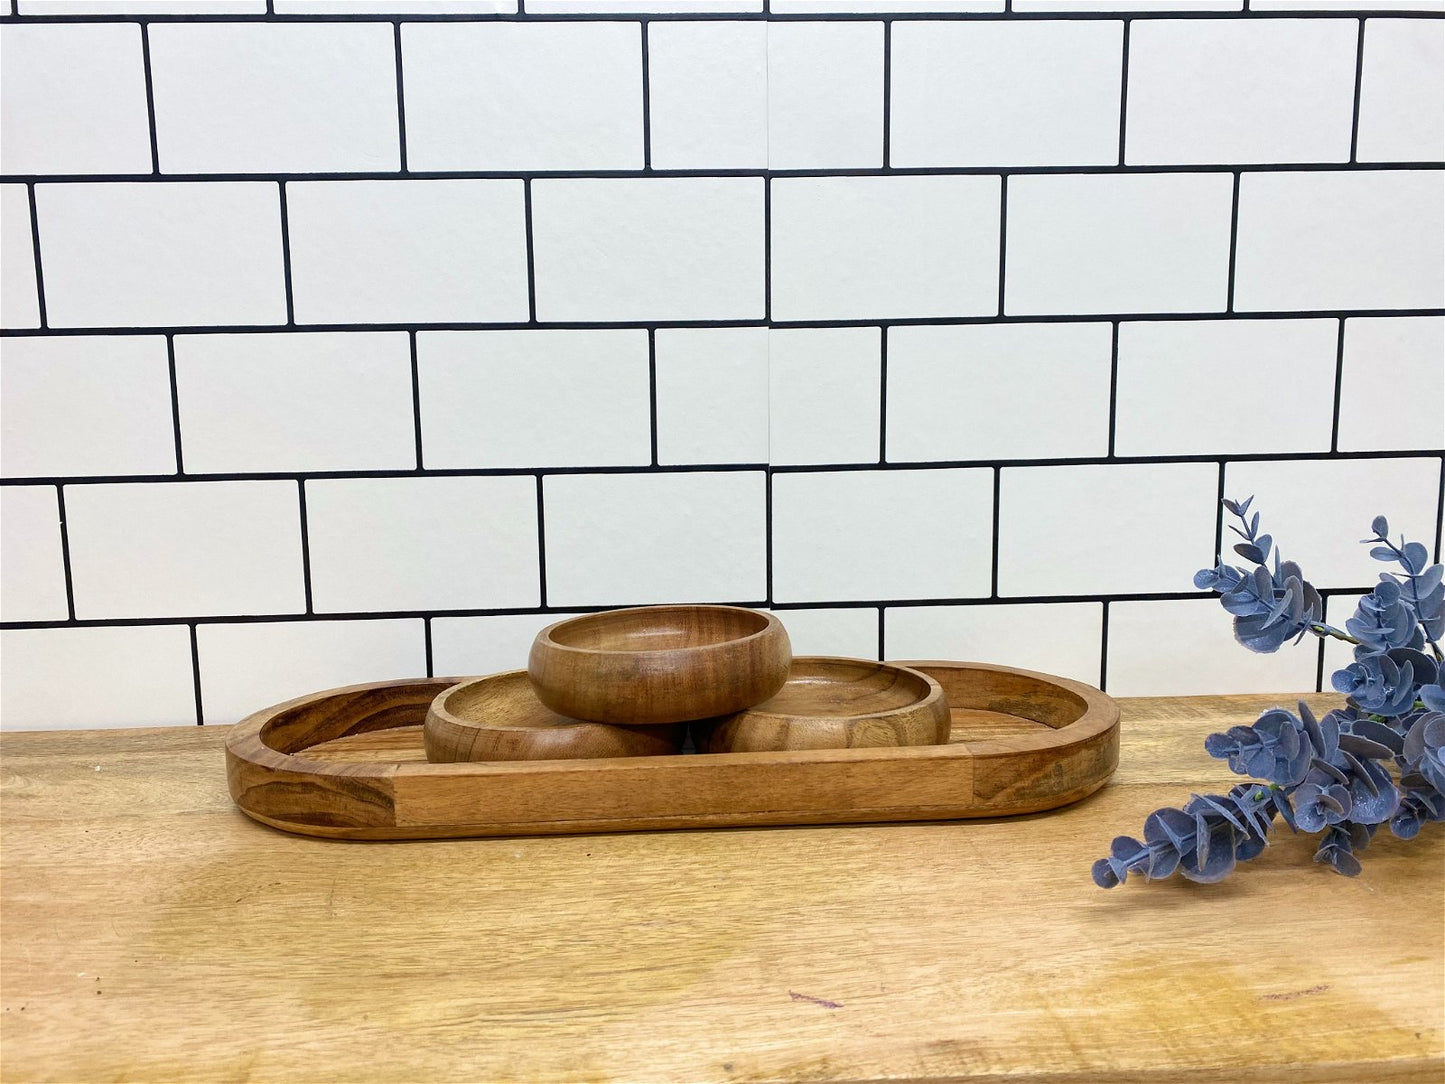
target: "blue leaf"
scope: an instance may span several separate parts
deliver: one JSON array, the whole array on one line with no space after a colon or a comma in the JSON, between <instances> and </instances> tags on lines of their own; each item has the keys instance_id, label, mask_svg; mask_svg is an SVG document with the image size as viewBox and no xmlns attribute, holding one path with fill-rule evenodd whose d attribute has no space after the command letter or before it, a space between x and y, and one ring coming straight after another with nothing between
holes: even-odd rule
<instances>
[{"instance_id":1,"label":"blue leaf","mask_svg":"<svg viewBox=\"0 0 1445 1084\"><path fill-rule=\"evenodd\" d=\"M1375 532L1377 536L1383 538L1388 536L1389 531L1388 522L1385 516L1379 515L1374 518L1371 525L1371 529Z\"/></svg>"}]
</instances>

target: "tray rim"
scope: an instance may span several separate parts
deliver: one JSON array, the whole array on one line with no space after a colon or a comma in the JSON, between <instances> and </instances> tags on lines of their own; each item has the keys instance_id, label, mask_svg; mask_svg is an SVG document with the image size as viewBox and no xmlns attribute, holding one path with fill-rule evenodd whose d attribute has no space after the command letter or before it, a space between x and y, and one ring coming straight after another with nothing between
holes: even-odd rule
<instances>
[{"instance_id":1,"label":"tray rim","mask_svg":"<svg viewBox=\"0 0 1445 1084\"><path fill-rule=\"evenodd\" d=\"M932 746L803 750L534 761L488 761L436 764L377 759L370 762L335 762L305 757L306 746L286 753L265 741L269 725L296 709L338 698L391 691L413 694L415 719L365 729L380 730L422 724L430 700L471 676L416 678L356 684L310 693L258 710L234 725L225 742L228 781L233 799L247 816L286 831L331 838L398 839L630 830L660 827L711 827L732 824L785 824L996 817L1041 811L1078 801L1105 785L1117 765L1119 708L1114 700L1102 691L1071 679L995 664L925 659L922 664L1011 675L1063 688L1083 700L1085 712L1070 724L1024 735ZM820 812L789 810L681 814L672 825L667 816L541 819L499 827L480 821L430 825L404 824L394 805L398 797L415 796L430 781L443 790L469 779L545 783L574 781L580 773L603 773L621 789L638 773L711 773L748 766L773 773L828 771L907 763L930 764L941 770L971 771L973 763L1053 753L1063 757L1094 746L1104 754L1100 767L1074 786L1003 810L980 807L971 790L954 801L917 807L913 814L841 806ZM335 787L382 807L391 802L391 823L327 824L269 814L253 800L253 787L293 787L309 782Z\"/></svg>"}]
</instances>

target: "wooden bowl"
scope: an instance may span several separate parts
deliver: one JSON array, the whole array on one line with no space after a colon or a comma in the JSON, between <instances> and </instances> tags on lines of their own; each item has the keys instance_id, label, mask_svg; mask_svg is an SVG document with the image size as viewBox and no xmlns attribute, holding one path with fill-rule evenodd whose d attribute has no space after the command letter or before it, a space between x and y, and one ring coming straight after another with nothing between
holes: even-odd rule
<instances>
[{"instance_id":1,"label":"wooden bowl","mask_svg":"<svg viewBox=\"0 0 1445 1084\"><path fill-rule=\"evenodd\" d=\"M685 734L685 724L625 727L564 717L548 709L537 699L525 670L518 670L466 681L437 695L427 713L423 730L427 760L434 763L603 758L679 754Z\"/></svg>"},{"instance_id":2,"label":"wooden bowl","mask_svg":"<svg viewBox=\"0 0 1445 1084\"><path fill-rule=\"evenodd\" d=\"M623 609L588 615L553 624L538 634L529 655L529 673L538 699L554 711L573 718L625 724L657 724L689 721L727 714L767 700L787 681L791 650L786 631L774 615L737 606L679 605Z\"/></svg>"},{"instance_id":3,"label":"wooden bowl","mask_svg":"<svg viewBox=\"0 0 1445 1084\"><path fill-rule=\"evenodd\" d=\"M793 660L788 680L776 696L755 707L694 728L699 750L714 753L936 745L949 741L949 708L940 684L924 674L892 664L846 658L806 657Z\"/></svg>"}]
</instances>

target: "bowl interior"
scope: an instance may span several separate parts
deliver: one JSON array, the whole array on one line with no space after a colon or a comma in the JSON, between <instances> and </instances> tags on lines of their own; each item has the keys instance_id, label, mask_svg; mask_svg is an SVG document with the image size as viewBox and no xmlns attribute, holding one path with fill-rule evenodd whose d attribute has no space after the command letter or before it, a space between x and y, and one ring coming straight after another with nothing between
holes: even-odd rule
<instances>
[{"instance_id":1,"label":"bowl interior","mask_svg":"<svg viewBox=\"0 0 1445 1084\"><path fill-rule=\"evenodd\" d=\"M929 694L930 688L926 680L900 669L866 661L801 658L793 661L788 680L780 692L753 710L784 715L805 715L839 717L871 715L905 708L918 703Z\"/></svg>"},{"instance_id":2,"label":"bowl interior","mask_svg":"<svg viewBox=\"0 0 1445 1084\"><path fill-rule=\"evenodd\" d=\"M495 726L544 728L575 724L576 720L560 716L544 706L536 697L526 671L518 670L464 683L445 693L440 705L446 713L459 722Z\"/></svg>"},{"instance_id":3,"label":"bowl interior","mask_svg":"<svg viewBox=\"0 0 1445 1084\"><path fill-rule=\"evenodd\" d=\"M566 647L595 651L640 652L698 648L742 639L759 633L768 627L767 615L741 608L702 606L676 606L641 608L600 613L564 622L549 633L553 642Z\"/></svg>"}]
</instances>

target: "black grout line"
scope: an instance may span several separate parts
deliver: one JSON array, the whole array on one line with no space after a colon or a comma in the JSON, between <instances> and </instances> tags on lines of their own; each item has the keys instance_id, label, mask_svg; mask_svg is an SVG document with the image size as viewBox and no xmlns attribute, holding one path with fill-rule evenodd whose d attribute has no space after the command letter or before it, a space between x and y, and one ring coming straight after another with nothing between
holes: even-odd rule
<instances>
[{"instance_id":1,"label":"black grout line","mask_svg":"<svg viewBox=\"0 0 1445 1084\"><path fill-rule=\"evenodd\" d=\"M1318 639L1317 648L1316 687L1316 692L1324 692L1324 686L1325 654L1325 639L1322 637Z\"/></svg>"},{"instance_id":2,"label":"black grout line","mask_svg":"<svg viewBox=\"0 0 1445 1084\"><path fill-rule=\"evenodd\" d=\"M1078 457L1066 458L1000 458L990 459L781 465L764 463L667 464L654 467L648 464L539 467L497 467L312 471L187 473L186 482L209 482L531 476L540 472L550 475L580 475L718 473L822 474L862 470L915 471L996 468L1048 468L1126 464L1141 465L1170 465L1243 463L1250 462L1335 461L1434 458L1440 454L1439 449L1377 449L1361 451L1328 452L1324 451ZM28 476L3 478L6 486L172 483L178 480L174 474Z\"/></svg>"},{"instance_id":3,"label":"black grout line","mask_svg":"<svg viewBox=\"0 0 1445 1084\"><path fill-rule=\"evenodd\" d=\"M991 548L990 598L999 598L999 569L1000 549L999 545L1001 514L1001 467L993 467L992 485Z\"/></svg>"},{"instance_id":4,"label":"black grout line","mask_svg":"<svg viewBox=\"0 0 1445 1084\"><path fill-rule=\"evenodd\" d=\"M44 282L44 278L38 217L37 197L34 183L26 184L36 287L37 310L39 325L35 332L49 331Z\"/></svg>"},{"instance_id":5,"label":"black grout line","mask_svg":"<svg viewBox=\"0 0 1445 1084\"><path fill-rule=\"evenodd\" d=\"M69 526L65 503L64 485L55 485L56 494L59 535L68 620L73 623L76 619L73 576L69 538Z\"/></svg>"},{"instance_id":6,"label":"black grout line","mask_svg":"<svg viewBox=\"0 0 1445 1084\"><path fill-rule=\"evenodd\" d=\"M528 615L599 612L623 606L647 604L641 601L623 599L604 605L577 605L553 604L528 607L462 608L438 612L425 610L340 611L336 612L165 616L0 622L0 627L8 631L67 628L143 627L194 623L198 625L225 624L291 623ZM1188 591L1026 596L878 599L779 602L767 599L718 599L717 604L770 608L782 611L797 609L831 609L977 607L1035 604L1177 601L1218 598L1216 593ZM1319 589L1323 597L1366 594L1373 585Z\"/></svg>"},{"instance_id":7,"label":"black grout line","mask_svg":"<svg viewBox=\"0 0 1445 1084\"><path fill-rule=\"evenodd\" d=\"M1445 538L1445 456L1442 456L1437 502L1437 529L1433 559L1433 563L1441 562L1442 538Z\"/></svg>"},{"instance_id":8,"label":"black grout line","mask_svg":"<svg viewBox=\"0 0 1445 1084\"><path fill-rule=\"evenodd\" d=\"M1128 85L1129 79L1129 51L1131 27L1131 19L1124 19L1123 24L1122 39L1120 109L1118 167L1125 167L1125 151Z\"/></svg>"},{"instance_id":9,"label":"black grout line","mask_svg":"<svg viewBox=\"0 0 1445 1084\"><path fill-rule=\"evenodd\" d=\"M1335 365L1330 450L1333 454L1338 452L1339 431L1342 402L1342 388L1346 327L1346 320L1342 316L1339 320Z\"/></svg>"},{"instance_id":10,"label":"black grout line","mask_svg":"<svg viewBox=\"0 0 1445 1084\"><path fill-rule=\"evenodd\" d=\"M401 174L405 175L409 173L408 165L404 91L403 51L402 46L402 29L401 20L394 22L395 75L397 98L399 154L399 169Z\"/></svg>"},{"instance_id":11,"label":"black grout line","mask_svg":"<svg viewBox=\"0 0 1445 1084\"><path fill-rule=\"evenodd\" d=\"M903 327L910 326L963 326L983 324L1080 324L1113 322L1205 322L1247 318L1253 320L1325 319L1347 317L1390 317L1445 316L1445 308L1379 309L1359 309L1157 312L1066 314L1057 313L960 316L794 320L746 319L688 320L548 321L432 322L99 326L0 329L0 338L45 336L258 334L294 332L470 331L522 329L533 326L562 330L645 329L652 326L673 329L710 329L755 327L790 328Z\"/></svg>"},{"instance_id":12,"label":"black grout line","mask_svg":"<svg viewBox=\"0 0 1445 1084\"><path fill-rule=\"evenodd\" d=\"M537 325L536 306L536 280L533 223L532 182L531 178L523 178L524 235L528 301L528 325Z\"/></svg>"},{"instance_id":13,"label":"black grout line","mask_svg":"<svg viewBox=\"0 0 1445 1084\"><path fill-rule=\"evenodd\" d=\"M1365 18L1360 16L1359 21L1353 100L1349 163L1356 163L1358 143L1365 39Z\"/></svg>"},{"instance_id":14,"label":"black grout line","mask_svg":"<svg viewBox=\"0 0 1445 1084\"><path fill-rule=\"evenodd\" d=\"M955 165L773 169L764 167L718 168L515 170L459 169L445 170L368 170L316 172L265 171L261 172L44 174L14 173L0 175L0 183L84 184L201 181L265 182L270 181L318 181L547 179L637 179L655 177L686 179L754 178L860 178L926 176L1113 176L1230 173L1362 173L1412 171L1434 172L1442 170L1442 161L1409 161L1256 163L1245 166L1235 163L1071 165L1034 165L1003 162L987 165Z\"/></svg>"},{"instance_id":15,"label":"black grout line","mask_svg":"<svg viewBox=\"0 0 1445 1084\"><path fill-rule=\"evenodd\" d=\"M612 11L531 13L521 9L516 13L466 12L414 12L400 17L409 23L519 23L720 21L775 22L879 22L879 12L771 12L764 3L764 10L727 12L686 11L637 13ZM63 15L0 15L0 24L22 23L27 25L147 22L226 23L346 23L390 21L397 15L384 16L361 13L305 12L297 13L188 13L184 14L126 13ZM1119 11L1007 12L1007 22L1119 21ZM1163 10L1129 12L1129 20L1210 21L1240 19L1240 10ZM891 13L886 17L893 21L998 22L1004 17L1001 12L914 11ZM1304 1L1299 9L1249 10L1250 19L1359 19L1359 10L1311 9ZM1369 12L1369 17L1421 20L1440 20L1439 11L1381 9Z\"/></svg>"},{"instance_id":16,"label":"black grout line","mask_svg":"<svg viewBox=\"0 0 1445 1084\"><path fill-rule=\"evenodd\" d=\"M650 448L650 462L653 467L659 467L658 450L658 407L655 329L649 328L647 333L648 345L649 416Z\"/></svg>"},{"instance_id":17,"label":"black grout line","mask_svg":"<svg viewBox=\"0 0 1445 1084\"><path fill-rule=\"evenodd\" d=\"M204 725L204 715L198 641L198 630L197 623L193 621L188 623L193 683L194 702L197 726Z\"/></svg>"},{"instance_id":18,"label":"black grout line","mask_svg":"<svg viewBox=\"0 0 1445 1084\"><path fill-rule=\"evenodd\" d=\"M1226 312L1233 314L1235 310L1236 274L1238 226L1240 199L1241 173L1237 171L1233 173L1232 187L1230 229L1229 235L1226 298Z\"/></svg>"},{"instance_id":19,"label":"black grout line","mask_svg":"<svg viewBox=\"0 0 1445 1084\"><path fill-rule=\"evenodd\" d=\"M428 616L423 619L424 652L425 662L425 673L427 677L434 677L434 671L432 625L432 618Z\"/></svg>"},{"instance_id":20,"label":"black grout line","mask_svg":"<svg viewBox=\"0 0 1445 1084\"><path fill-rule=\"evenodd\" d=\"M1223 560L1222 550L1223 546L1224 516L1223 501L1226 496L1226 462L1220 461L1218 468L1217 490L1215 505L1215 532L1213 553L1216 559Z\"/></svg>"},{"instance_id":21,"label":"black grout line","mask_svg":"<svg viewBox=\"0 0 1445 1084\"><path fill-rule=\"evenodd\" d=\"M545 527L544 486L543 474L539 472L536 476L536 508L539 573L539 601L543 610L548 607L547 592L547 573Z\"/></svg>"},{"instance_id":22,"label":"black grout line","mask_svg":"<svg viewBox=\"0 0 1445 1084\"><path fill-rule=\"evenodd\" d=\"M880 371L879 446L878 464L886 464L888 460L887 451L888 384L888 329L880 326Z\"/></svg>"},{"instance_id":23,"label":"black grout line","mask_svg":"<svg viewBox=\"0 0 1445 1084\"><path fill-rule=\"evenodd\" d=\"M410 368L416 468L419 472L424 470L423 438L417 336L415 331L408 332L409 344Z\"/></svg>"},{"instance_id":24,"label":"black grout line","mask_svg":"<svg viewBox=\"0 0 1445 1084\"><path fill-rule=\"evenodd\" d=\"M309 543L308 520L306 500L305 480L297 479L299 510L300 543L304 593L305 613L310 616L314 613Z\"/></svg>"},{"instance_id":25,"label":"black grout line","mask_svg":"<svg viewBox=\"0 0 1445 1084\"><path fill-rule=\"evenodd\" d=\"M174 336L168 334L165 338L167 354L170 401L172 417L176 474L179 478L185 476L179 402L177 370L175 357Z\"/></svg>"},{"instance_id":26,"label":"black grout line","mask_svg":"<svg viewBox=\"0 0 1445 1084\"><path fill-rule=\"evenodd\" d=\"M1107 442L1106 449L1107 458L1113 460L1116 456L1117 404L1118 370L1120 322L1116 320L1111 322L1111 348Z\"/></svg>"},{"instance_id":27,"label":"black grout line","mask_svg":"<svg viewBox=\"0 0 1445 1084\"><path fill-rule=\"evenodd\" d=\"M1006 253L1008 186L1009 175L1005 172L1000 179L999 249L998 290L998 305L997 313L1000 318L1005 315L1006 281Z\"/></svg>"},{"instance_id":28,"label":"black grout line","mask_svg":"<svg viewBox=\"0 0 1445 1084\"><path fill-rule=\"evenodd\" d=\"M286 329L295 328L294 304L292 278L287 194L285 180L278 182L282 257L283 284L286 308Z\"/></svg>"},{"instance_id":29,"label":"black grout line","mask_svg":"<svg viewBox=\"0 0 1445 1084\"><path fill-rule=\"evenodd\" d=\"M883 62L882 85L883 102L882 131L882 163L886 170L891 164L891 51L892 24L890 20L883 20Z\"/></svg>"},{"instance_id":30,"label":"black grout line","mask_svg":"<svg viewBox=\"0 0 1445 1084\"><path fill-rule=\"evenodd\" d=\"M1099 688L1102 692L1107 690L1110 610L1110 599L1104 599L1102 603L1100 656L1099 677Z\"/></svg>"},{"instance_id":31,"label":"black grout line","mask_svg":"<svg viewBox=\"0 0 1445 1084\"><path fill-rule=\"evenodd\" d=\"M885 608L880 606L877 610L877 656L880 662L886 658L885 647Z\"/></svg>"},{"instance_id":32,"label":"black grout line","mask_svg":"<svg viewBox=\"0 0 1445 1084\"><path fill-rule=\"evenodd\" d=\"M770 467L765 476L765 602L770 607L774 605L774 573L773 486L774 468Z\"/></svg>"},{"instance_id":33,"label":"black grout line","mask_svg":"<svg viewBox=\"0 0 1445 1084\"><path fill-rule=\"evenodd\" d=\"M153 175L159 175L158 143L158 133L156 117L148 23L141 21L140 27L143 67L143 73L148 123L148 130L151 160L151 171Z\"/></svg>"},{"instance_id":34,"label":"black grout line","mask_svg":"<svg viewBox=\"0 0 1445 1084\"><path fill-rule=\"evenodd\" d=\"M651 172L650 92L649 63L649 31L647 22L643 21L640 28L641 40L641 68L643 156L644 170Z\"/></svg>"}]
</instances>

